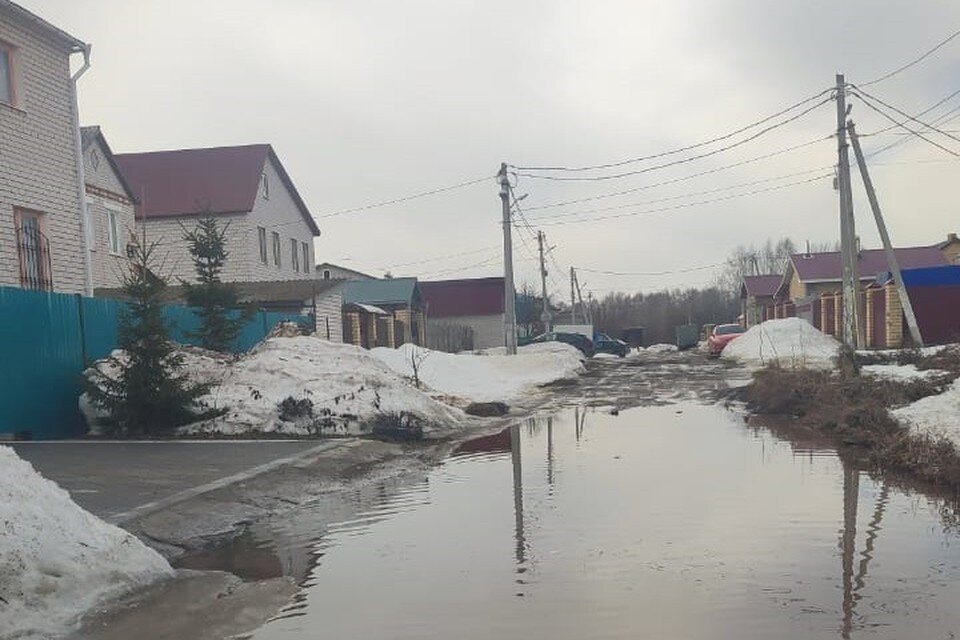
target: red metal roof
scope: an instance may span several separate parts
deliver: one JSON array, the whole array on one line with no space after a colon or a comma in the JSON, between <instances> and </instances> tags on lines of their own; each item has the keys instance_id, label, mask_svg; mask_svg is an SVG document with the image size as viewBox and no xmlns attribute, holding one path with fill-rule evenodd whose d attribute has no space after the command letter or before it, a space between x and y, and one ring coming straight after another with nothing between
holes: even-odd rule
<instances>
[{"instance_id":1,"label":"red metal roof","mask_svg":"<svg viewBox=\"0 0 960 640\"><path fill-rule=\"evenodd\" d=\"M434 318L469 316L498 315L504 313L504 279L500 277L420 282L421 293L427 305L427 316Z\"/></svg>"},{"instance_id":2,"label":"red metal roof","mask_svg":"<svg viewBox=\"0 0 960 640\"><path fill-rule=\"evenodd\" d=\"M839 281L842 277L841 257L840 252L828 252L826 253L800 254L791 255L791 260L801 282L829 281ZM948 264L937 246L895 248L896 256L902 269L907 269L940 266ZM869 249L860 251L859 264L859 272L861 279L873 279L879 274L889 271L884 249Z\"/></svg>"},{"instance_id":3,"label":"red metal roof","mask_svg":"<svg viewBox=\"0 0 960 640\"><path fill-rule=\"evenodd\" d=\"M261 174L268 159L272 160L281 178L314 234L319 236L319 230L285 170L268 143L251 145L139 153L115 154L117 164L140 202L137 213L139 218L171 217L203 213L220 214L250 212L253 208L258 194Z\"/></svg>"},{"instance_id":4,"label":"red metal roof","mask_svg":"<svg viewBox=\"0 0 960 640\"><path fill-rule=\"evenodd\" d=\"M743 287L746 291L747 295L755 297L773 296L779 287L782 280L782 275L758 275L756 276L744 276L743 281Z\"/></svg>"}]
</instances>

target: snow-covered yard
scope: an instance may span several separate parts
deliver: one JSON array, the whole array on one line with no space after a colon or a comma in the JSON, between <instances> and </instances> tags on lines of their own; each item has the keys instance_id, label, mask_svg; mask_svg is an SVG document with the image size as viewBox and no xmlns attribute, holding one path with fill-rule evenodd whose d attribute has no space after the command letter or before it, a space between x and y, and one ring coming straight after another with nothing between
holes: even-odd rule
<instances>
[{"instance_id":1,"label":"snow-covered yard","mask_svg":"<svg viewBox=\"0 0 960 640\"><path fill-rule=\"evenodd\" d=\"M751 368L758 368L773 364L788 368L831 369L835 367L840 345L835 339L821 332L804 320L797 318L787 318L766 321L753 327L727 345L721 354L721 358L737 361Z\"/></svg>"},{"instance_id":2,"label":"snow-covered yard","mask_svg":"<svg viewBox=\"0 0 960 640\"><path fill-rule=\"evenodd\" d=\"M891 364L876 364L874 365L865 365L861 367L861 373L867 375L878 378L896 381L907 382L915 380L930 380L947 374L947 372L933 369L923 370L918 369L916 365L910 364L903 365Z\"/></svg>"},{"instance_id":3,"label":"snow-covered yard","mask_svg":"<svg viewBox=\"0 0 960 640\"><path fill-rule=\"evenodd\" d=\"M943 436L951 441L960 449L960 379L956 379L943 393L926 397L906 406L896 409L891 412L896 419L910 428L912 432L936 437Z\"/></svg>"},{"instance_id":4,"label":"snow-covered yard","mask_svg":"<svg viewBox=\"0 0 960 640\"><path fill-rule=\"evenodd\" d=\"M67 493L53 482L42 477L10 448L0 446L0 599L0 638L42 638L61 634L75 626L82 614L98 604L156 580L173 575L173 571L163 558L126 531L106 523L76 505Z\"/></svg>"},{"instance_id":5,"label":"snow-covered yard","mask_svg":"<svg viewBox=\"0 0 960 640\"><path fill-rule=\"evenodd\" d=\"M413 363L417 364L419 380L428 388L439 393L478 402L501 401L508 402L517 398L535 387L562 379L575 377L584 371L583 356L576 348L562 343L542 343L519 347L517 356L508 356L492 350L482 354L466 353L454 354L429 350L409 344L404 345L397 349L377 348L370 352L400 376L413 377Z\"/></svg>"}]
</instances>

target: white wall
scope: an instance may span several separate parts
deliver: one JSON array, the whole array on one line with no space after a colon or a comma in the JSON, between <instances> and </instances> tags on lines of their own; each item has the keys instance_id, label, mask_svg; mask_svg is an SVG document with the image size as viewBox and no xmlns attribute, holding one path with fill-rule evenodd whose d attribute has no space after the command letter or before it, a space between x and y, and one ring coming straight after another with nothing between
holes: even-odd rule
<instances>
[{"instance_id":1,"label":"white wall","mask_svg":"<svg viewBox=\"0 0 960 640\"><path fill-rule=\"evenodd\" d=\"M362 280L375 279L371 276L366 276L360 275L355 271L333 265L325 264L327 265L318 265L318 269L315 276L320 279ZM330 271L330 278L325 278L325 271Z\"/></svg>"},{"instance_id":2,"label":"white wall","mask_svg":"<svg viewBox=\"0 0 960 640\"><path fill-rule=\"evenodd\" d=\"M0 103L0 245L0 285L20 286L20 273L14 221L14 207L20 207L41 212L44 231L50 242L53 286L55 291L84 292L83 246L81 233L79 183L76 167L76 151L72 115L72 91L70 87L68 53L64 46L16 23L0 10L0 40L16 47L14 69L18 98L15 106Z\"/></svg>"},{"instance_id":3,"label":"white wall","mask_svg":"<svg viewBox=\"0 0 960 640\"><path fill-rule=\"evenodd\" d=\"M107 150L103 148L98 140L84 149L84 161L89 221L88 230L91 240L91 260L94 288L122 286L122 279L127 270L128 263L125 251L131 233L135 232L134 207L125 194L122 184L112 168L107 158ZM111 210L118 216L120 244L120 252L113 253L109 244L108 214Z\"/></svg>"},{"instance_id":4,"label":"white wall","mask_svg":"<svg viewBox=\"0 0 960 640\"><path fill-rule=\"evenodd\" d=\"M334 342L343 342L343 318L342 314L343 300L341 288L337 288L323 292L316 298L316 335L321 338L328 339ZM326 331L329 325L329 339Z\"/></svg>"}]
</instances>

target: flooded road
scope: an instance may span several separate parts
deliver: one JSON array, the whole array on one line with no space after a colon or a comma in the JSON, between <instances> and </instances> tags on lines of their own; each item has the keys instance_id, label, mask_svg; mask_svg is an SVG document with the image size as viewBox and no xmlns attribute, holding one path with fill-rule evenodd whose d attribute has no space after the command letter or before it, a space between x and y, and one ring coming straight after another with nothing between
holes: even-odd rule
<instances>
[{"instance_id":1,"label":"flooded road","mask_svg":"<svg viewBox=\"0 0 960 640\"><path fill-rule=\"evenodd\" d=\"M627 409L614 416L604 410L571 408L465 444L424 479L407 484L368 487L357 498L369 507L340 522L323 508L301 510L279 528L251 532L223 557L192 560L230 567L250 579L290 574L301 582L301 591L285 610L250 636L259 640L322 638L404 639L571 638L952 638L960 626L960 538L942 522L936 501L880 484L816 443L781 438L766 428L745 425L741 417L720 407L688 403Z\"/></svg>"}]
</instances>

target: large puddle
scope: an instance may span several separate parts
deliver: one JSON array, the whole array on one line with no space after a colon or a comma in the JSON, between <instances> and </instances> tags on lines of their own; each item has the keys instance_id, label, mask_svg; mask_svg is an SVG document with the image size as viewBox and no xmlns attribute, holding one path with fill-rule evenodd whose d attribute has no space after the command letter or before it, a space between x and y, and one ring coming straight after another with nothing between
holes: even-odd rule
<instances>
[{"instance_id":1,"label":"large puddle","mask_svg":"<svg viewBox=\"0 0 960 640\"><path fill-rule=\"evenodd\" d=\"M302 581L302 591L291 605L252 636L259 640L322 638L392 639L587 638L951 638L960 625L960 550L957 533L944 524L935 500L878 483L818 444L783 439L764 428L753 428L720 407L687 404L631 409L618 415L571 410L468 443L422 481L407 485L366 487L356 499L369 507L340 521L328 508L302 509L279 529L252 532L225 557L206 560L252 579L285 573Z\"/></svg>"}]
</instances>

